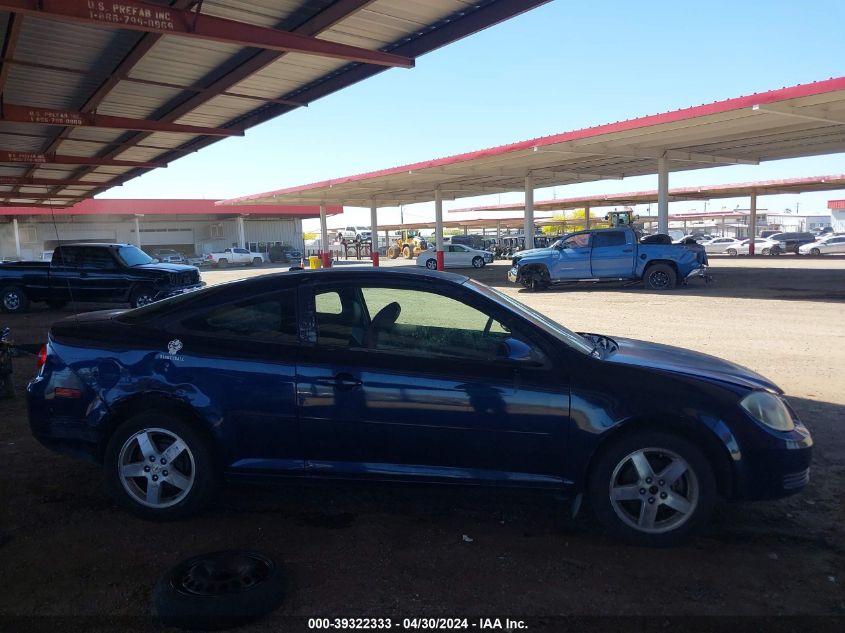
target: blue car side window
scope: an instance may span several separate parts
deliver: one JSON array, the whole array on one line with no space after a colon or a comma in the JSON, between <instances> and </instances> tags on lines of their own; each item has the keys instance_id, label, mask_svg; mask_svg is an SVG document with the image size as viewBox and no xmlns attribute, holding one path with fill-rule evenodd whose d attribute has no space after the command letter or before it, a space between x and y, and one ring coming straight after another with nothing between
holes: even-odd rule
<instances>
[{"instance_id":1,"label":"blue car side window","mask_svg":"<svg viewBox=\"0 0 845 633\"><path fill-rule=\"evenodd\" d=\"M221 335L264 340L281 343L294 343L298 341L295 292L291 290L266 296L237 301L214 307L204 312L192 316L182 321L182 329L199 334Z\"/></svg>"}]
</instances>

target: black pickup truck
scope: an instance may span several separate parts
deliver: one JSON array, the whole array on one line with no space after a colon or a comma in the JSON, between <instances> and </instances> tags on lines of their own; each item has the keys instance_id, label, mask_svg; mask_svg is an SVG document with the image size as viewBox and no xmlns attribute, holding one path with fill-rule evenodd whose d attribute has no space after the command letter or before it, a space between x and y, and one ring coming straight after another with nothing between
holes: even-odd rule
<instances>
[{"instance_id":1,"label":"black pickup truck","mask_svg":"<svg viewBox=\"0 0 845 633\"><path fill-rule=\"evenodd\" d=\"M0 263L0 310L11 313L26 311L31 302L44 302L57 309L72 301L128 303L133 307L138 307L166 297L203 286L198 269L193 266L159 263L134 245L90 243L57 246L50 262L12 262Z\"/></svg>"}]
</instances>

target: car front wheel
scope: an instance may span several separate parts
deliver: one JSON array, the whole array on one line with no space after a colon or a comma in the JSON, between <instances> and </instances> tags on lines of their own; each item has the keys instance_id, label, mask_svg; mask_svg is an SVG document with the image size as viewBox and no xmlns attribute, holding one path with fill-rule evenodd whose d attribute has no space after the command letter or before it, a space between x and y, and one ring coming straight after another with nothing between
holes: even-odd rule
<instances>
[{"instance_id":1,"label":"car front wheel","mask_svg":"<svg viewBox=\"0 0 845 633\"><path fill-rule=\"evenodd\" d=\"M435 259L428 259L426 262L426 268L430 269L431 270L436 270L437 268L437 263Z\"/></svg>"},{"instance_id":2,"label":"car front wheel","mask_svg":"<svg viewBox=\"0 0 845 633\"><path fill-rule=\"evenodd\" d=\"M134 416L119 427L111 438L107 446L104 460L108 487L116 501L140 517L155 520L166 520L186 517L196 513L208 500L213 493L215 481L212 456L206 441L195 429L181 419L165 412L151 412Z\"/></svg>"},{"instance_id":3,"label":"car front wheel","mask_svg":"<svg viewBox=\"0 0 845 633\"><path fill-rule=\"evenodd\" d=\"M155 301L156 294L152 288L145 286L141 286L134 290L130 298L130 304L132 308L142 307Z\"/></svg>"},{"instance_id":4,"label":"car front wheel","mask_svg":"<svg viewBox=\"0 0 845 633\"><path fill-rule=\"evenodd\" d=\"M812 248L810 251L811 255L816 256L822 255L820 249L816 248Z\"/></svg>"},{"instance_id":5,"label":"car front wheel","mask_svg":"<svg viewBox=\"0 0 845 633\"><path fill-rule=\"evenodd\" d=\"M0 293L0 306L4 312L10 313L25 312L29 305L28 299L21 288L14 286L4 288Z\"/></svg>"},{"instance_id":6,"label":"car front wheel","mask_svg":"<svg viewBox=\"0 0 845 633\"><path fill-rule=\"evenodd\" d=\"M472 259L472 266L477 269L482 268L485 264L484 260L481 256L477 256Z\"/></svg>"},{"instance_id":7,"label":"car front wheel","mask_svg":"<svg viewBox=\"0 0 845 633\"><path fill-rule=\"evenodd\" d=\"M591 470L588 487L591 505L597 518L608 533L630 543L658 547L671 546L685 541L707 522L717 499L716 483L711 465L701 451L688 441L678 436L655 431L638 431L616 440L597 459Z\"/></svg>"}]
</instances>

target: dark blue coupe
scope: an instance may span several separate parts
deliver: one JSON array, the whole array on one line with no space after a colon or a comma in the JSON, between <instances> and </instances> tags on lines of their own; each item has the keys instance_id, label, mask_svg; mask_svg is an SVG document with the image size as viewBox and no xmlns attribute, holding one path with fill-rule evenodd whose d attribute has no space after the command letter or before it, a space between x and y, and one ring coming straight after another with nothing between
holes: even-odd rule
<instances>
[{"instance_id":1,"label":"dark blue coupe","mask_svg":"<svg viewBox=\"0 0 845 633\"><path fill-rule=\"evenodd\" d=\"M706 521L717 499L778 498L798 491L808 482L812 439L776 386L755 372L713 357L673 347L594 334L576 334L497 291L463 276L425 271L356 269L288 272L220 285L132 310L95 311L55 323L42 354L40 372L27 389L32 432L45 446L102 462L111 491L120 502L145 518L176 518L194 513L209 501L220 477L293 476L484 484L555 488L573 497L587 493L596 516L609 532L632 542L665 546L686 538Z\"/></svg>"}]
</instances>

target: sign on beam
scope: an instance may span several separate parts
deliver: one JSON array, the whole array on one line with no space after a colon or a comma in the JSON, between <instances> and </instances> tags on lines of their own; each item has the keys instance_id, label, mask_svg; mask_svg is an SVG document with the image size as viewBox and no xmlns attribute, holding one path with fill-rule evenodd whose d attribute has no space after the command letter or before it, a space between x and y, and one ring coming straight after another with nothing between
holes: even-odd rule
<instances>
[{"instance_id":1,"label":"sign on beam","mask_svg":"<svg viewBox=\"0 0 845 633\"><path fill-rule=\"evenodd\" d=\"M83 126L138 131L182 133L195 135L218 136L243 136L244 132L238 130L197 126L150 120L146 120L84 112L60 110L3 103L0 107L0 121L68 127L79 127Z\"/></svg>"},{"instance_id":2,"label":"sign on beam","mask_svg":"<svg viewBox=\"0 0 845 633\"><path fill-rule=\"evenodd\" d=\"M58 155L54 153L41 154L30 152L0 150L0 163L52 164L104 166L110 166L153 169L167 166L168 163L140 162L66 155Z\"/></svg>"},{"instance_id":3,"label":"sign on beam","mask_svg":"<svg viewBox=\"0 0 845 633\"><path fill-rule=\"evenodd\" d=\"M98 187L106 185L108 183L90 181L63 179L53 179L26 177L22 177L0 176L0 185L22 186L33 185L41 185L49 187L60 186L75 186Z\"/></svg>"},{"instance_id":4,"label":"sign on beam","mask_svg":"<svg viewBox=\"0 0 845 633\"><path fill-rule=\"evenodd\" d=\"M415 65L412 58L348 45L298 34L198 13L190 10L182 10L135 0L0 0L0 10L64 19L101 26L201 39L283 52L294 52L382 66L411 68Z\"/></svg>"}]
</instances>

